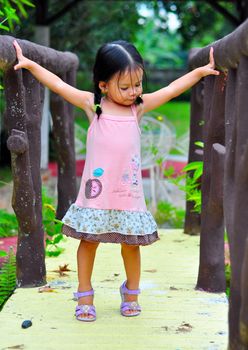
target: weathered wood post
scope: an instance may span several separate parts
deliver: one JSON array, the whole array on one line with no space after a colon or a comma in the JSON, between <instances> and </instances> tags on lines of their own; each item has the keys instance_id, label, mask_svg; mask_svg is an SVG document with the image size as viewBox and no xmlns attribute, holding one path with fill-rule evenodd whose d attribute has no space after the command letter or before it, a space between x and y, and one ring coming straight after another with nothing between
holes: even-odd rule
<instances>
[{"instance_id":1,"label":"weathered wood post","mask_svg":"<svg viewBox=\"0 0 248 350\"><path fill-rule=\"evenodd\" d=\"M204 84L202 80L192 88L191 95L190 106L191 104L190 117L190 138L188 159L188 163L198 161L202 161L203 157L201 152L196 152L196 148L195 141L202 141L203 133L203 98ZM200 233L201 218L200 214L193 211L194 205L193 201L186 201L186 210L184 228L184 233L192 235L196 235ZM198 49L193 49L190 51L189 60L198 50ZM187 176L192 177L192 171L187 172ZM199 185L200 188L200 182Z\"/></svg>"},{"instance_id":2,"label":"weathered wood post","mask_svg":"<svg viewBox=\"0 0 248 350\"><path fill-rule=\"evenodd\" d=\"M5 122L9 135L7 145L11 152L12 167L14 188L12 200L13 208L16 214L19 225L17 252L17 284L21 287L35 287L46 283L44 232L42 221L41 183L40 169L41 149L41 138L40 134L42 106L44 97L44 90L40 83L26 70L14 71L13 66L16 61L16 55L13 45L14 38L7 36L0 36L0 67L4 72L4 84L6 100L6 107ZM63 208L58 215L62 215L76 197L75 157L74 150L74 126L72 114L72 106L60 98L59 109L64 108L65 112L59 122L59 116L56 116L55 128L60 129L55 131L58 142L58 156L61 166L62 177L59 177L58 186L59 197L58 202L58 208ZM20 42L24 55L34 60L58 75L63 76L70 84L74 84L78 60L76 56L70 53L63 53L23 40ZM63 187L60 183L63 179Z\"/></svg>"},{"instance_id":3,"label":"weathered wood post","mask_svg":"<svg viewBox=\"0 0 248 350\"><path fill-rule=\"evenodd\" d=\"M206 290L212 292L225 292L226 285L225 280L224 251L224 228L223 205L223 189L224 167L224 161L225 151L224 147L225 137L224 119L225 115L225 92L222 88L226 76L222 74L217 77L210 76L205 78L204 87L204 135L203 139L204 145L204 152L203 157L204 167L202 179L202 204L201 225L200 248L200 261L197 285L196 288Z\"/></svg>"},{"instance_id":4,"label":"weathered wood post","mask_svg":"<svg viewBox=\"0 0 248 350\"><path fill-rule=\"evenodd\" d=\"M8 147L11 153L11 163L13 178L14 189L13 190L12 205L18 220L19 226L17 249L16 257L17 261L17 282L18 286L32 287L46 283L45 255L44 246L44 231L42 225L41 200L40 154L40 135L41 113L43 97L42 92L43 90L38 82L33 78L29 72L16 72L11 68L5 72L4 79L6 102L6 110L7 114L6 119L9 135L7 142Z\"/></svg>"},{"instance_id":5,"label":"weathered wood post","mask_svg":"<svg viewBox=\"0 0 248 350\"><path fill-rule=\"evenodd\" d=\"M248 306L247 287L248 275L247 261L248 217L247 213L248 201L248 115L248 44L247 40L248 30L248 21L246 21L232 33L212 44L214 48L215 61L219 69L228 73L220 90L226 90L225 102L221 93L209 85L204 93L209 95L208 101L213 100L218 97L219 101L213 102L209 113L204 113L206 118L210 116L210 127L205 128L207 133L203 138L211 141L206 143L206 153L210 153L210 144L218 142L225 144L225 154L223 199L224 222L228 236L230 248L231 274L231 282L229 304L229 350L241 350L248 349L248 321L247 314ZM200 270L204 268L210 258L209 256L214 252L215 262L219 260L218 254L222 255L222 226L221 213L217 214L220 220L216 220L215 204L218 203L219 213L221 209L221 201L217 199L211 204L212 210L207 206L212 183L210 180L210 188L208 188L208 180L206 170L209 169L210 179L216 178L216 169L205 164L205 175L202 180L203 195L202 222L200 257ZM191 64L195 67L205 64L209 53L209 47L205 47L198 52L192 60ZM225 143L220 142L216 137L223 125L222 116L225 112ZM209 233L219 237L216 250L207 234L204 228L210 227ZM211 277L204 280L209 282L205 284L199 275L198 285L206 289L211 285ZM208 158L204 150L204 161L208 162ZM216 84L220 78L207 78L214 79ZM217 194L221 186L214 189ZM221 192L217 197L221 198ZM219 166L222 160L218 162Z\"/></svg>"},{"instance_id":6,"label":"weathered wood post","mask_svg":"<svg viewBox=\"0 0 248 350\"><path fill-rule=\"evenodd\" d=\"M59 96L53 93L51 95L51 109L53 121L53 130L55 149L57 154L58 170L58 203L56 215L57 218L61 219L75 199L76 187L76 176L75 169L76 163L74 141L74 121L72 117L72 106ZM74 86L76 78L76 67L66 76L62 75L61 78ZM69 178L71 182L68 182Z\"/></svg>"},{"instance_id":7,"label":"weathered wood post","mask_svg":"<svg viewBox=\"0 0 248 350\"><path fill-rule=\"evenodd\" d=\"M243 274L243 278L241 281L241 270L246 271L245 250L246 242L248 235L247 229L248 225L247 206L248 208L248 138L247 134L248 126L248 120L247 116L248 104L247 94L248 90L248 57L241 54L237 70L237 73L231 70L228 78L229 96L233 93L231 101L227 101L226 125L229 130L228 135L227 145L225 198L227 202L226 207L228 217L226 221L230 244L230 250L231 270L232 274L230 290L229 325L229 331L230 335L229 342L229 347L231 350L238 349L247 349L248 343L247 344L248 331L246 319L243 312L247 307L247 298L245 297L244 286L246 286L248 277ZM242 299L241 290L243 290L244 299ZM231 111L235 114L230 115Z\"/></svg>"}]
</instances>

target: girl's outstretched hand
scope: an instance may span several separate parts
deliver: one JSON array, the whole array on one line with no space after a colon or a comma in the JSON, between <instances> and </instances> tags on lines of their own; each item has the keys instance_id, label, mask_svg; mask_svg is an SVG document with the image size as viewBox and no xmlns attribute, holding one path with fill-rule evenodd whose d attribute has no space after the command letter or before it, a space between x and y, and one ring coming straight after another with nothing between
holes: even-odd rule
<instances>
[{"instance_id":1,"label":"girl's outstretched hand","mask_svg":"<svg viewBox=\"0 0 248 350\"><path fill-rule=\"evenodd\" d=\"M219 71L215 70L215 64L214 57L213 53L214 51L213 47L210 48L209 57L209 64L206 65L202 67L202 72L203 76L212 75L219 75L220 73Z\"/></svg>"},{"instance_id":2,"label":"girl's outstretched hand","mask_svg":"<svg viewBox=\"0 0 248 350\"><path fill-rule=\"evenodd\" d=\"M29 62L31 61L24 56L23 56L21 47L20 46L16 40L14 40L13 44L16 51L17 58L18 60L18 65L17 63L14 67L15 70L17 70L21 68L28 68L28 66Z\"/></svg>"}]
</instances>

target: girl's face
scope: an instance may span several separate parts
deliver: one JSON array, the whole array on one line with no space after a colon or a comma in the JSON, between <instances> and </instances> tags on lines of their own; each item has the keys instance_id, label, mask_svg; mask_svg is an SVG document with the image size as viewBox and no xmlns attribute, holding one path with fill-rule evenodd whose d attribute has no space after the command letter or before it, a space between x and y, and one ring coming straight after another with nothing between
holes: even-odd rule
<instances>
[{"instance_id":1,"label":"girl's face","mask_svg":"<svg viewBox=\"0 0 248 350\"><path fill-rule=\"evenodd\" d=\"M122 105L129 106L133 104L138 96L142 95L142 87L143 71L140 67L135 70L129 71L129 70L121 74L117 73L106 83L100 81L99 86L103 93L106 93L108 99L114 102Z\"/></svg>"}]
</instances>

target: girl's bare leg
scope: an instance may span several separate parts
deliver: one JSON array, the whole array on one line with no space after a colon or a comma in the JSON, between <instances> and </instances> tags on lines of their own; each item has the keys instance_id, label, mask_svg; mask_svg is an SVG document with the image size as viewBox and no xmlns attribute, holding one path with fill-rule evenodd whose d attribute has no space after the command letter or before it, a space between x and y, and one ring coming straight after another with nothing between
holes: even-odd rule
<instances>
[{"instance_id":1,"label":"girl's bare leg","mask_svg":"<svg viewBox=\"0 0 248 350\"><path fill-rule=\"evenodd\" d=\"M139 288L140 276L141 264L140 247L138 246L132 245L128 245L124 243L122 243L121 252L124 263L127 278L127 282L126 285L128 289L137 289ZM125 301L135 301L139 300L137 295L133 295L125 294ZM137 311L133 311L129 310L125 312L130 314L135 312Z\"/></svg>"},{"instance_id":2,"label":"girl's bare leg","mask_svg":"<svg viewBox=\"0 0 248 350\"><path fill-rule=\"evenodd\" d=\"M88 242L81 239L77 252L78 275L79 286L78 284L78 291L81 292L89 291L92 287L91 283L91 279L94 263L97 248L99 244L98 242ZM80 297L78 300L78 305L84 304L93 305L93 295L91 296ZM86 317L93 318L93 316L86 313L78 316L81 317Z\"/></svg>"}]
</instances>

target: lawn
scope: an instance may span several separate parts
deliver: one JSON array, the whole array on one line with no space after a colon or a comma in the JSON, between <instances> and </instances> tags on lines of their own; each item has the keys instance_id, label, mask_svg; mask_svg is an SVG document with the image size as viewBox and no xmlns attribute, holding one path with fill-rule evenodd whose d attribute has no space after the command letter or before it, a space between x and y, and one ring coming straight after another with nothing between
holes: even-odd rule
<instances>
[{"instance_id":1,"label":"lawn","mask_svg":"<svg viewBox=\"0 0 248 350\"><path fill-rule=\"evenodd\" d=\"M186 133L188 131L190 123L190 104L189 102L181 101L177 101L173 102L169 102L155 110L160 113L161 113L161 115L166 117L175 128L176 132L176 136L179 137Z\"/></svg>"}]
</instances>

